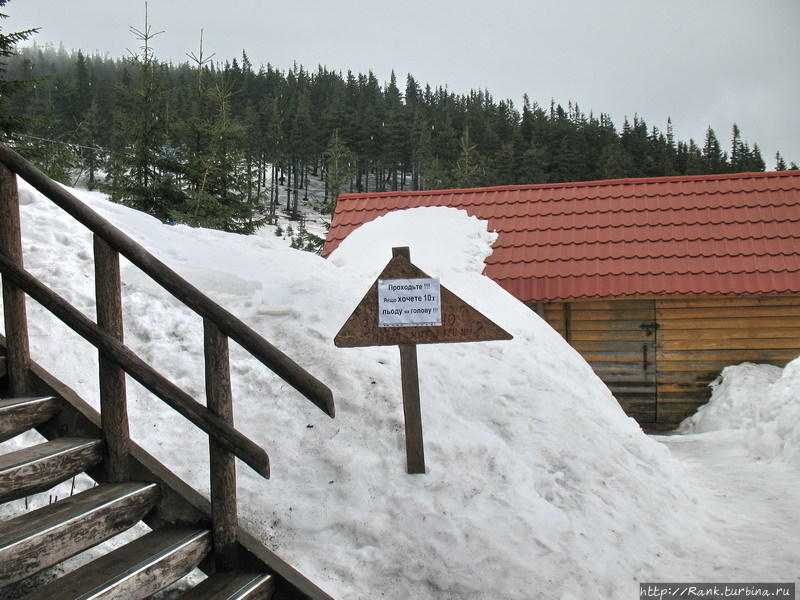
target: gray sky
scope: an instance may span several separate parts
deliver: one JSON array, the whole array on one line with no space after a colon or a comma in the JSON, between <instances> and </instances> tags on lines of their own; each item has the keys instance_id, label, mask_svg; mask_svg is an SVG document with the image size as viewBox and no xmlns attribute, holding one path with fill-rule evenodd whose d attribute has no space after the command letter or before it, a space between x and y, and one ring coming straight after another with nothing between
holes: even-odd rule
<instances>
[{"instance_id":1,"label":"gray sky","mask_svg":"<svg viewBox=\"0 0 800 600\"><path fill-rule=\"evenodd\" d=\"M219 61L240 58L244 49L255 67L269 63L283 71L296 62L311 71L322 65L345 74L372 71L384 83L394 69L402 90L409 72L422 84L445 85L456 94L486 88L496 100L511 99L519 109L524 92L540 104L576 102L584 112L609 113L618 128L636 114L663 131L670 116L678 139L702 141L707 127L713 127L724 148L729 148L732 124L736 121L746 142L758 144L769 169L774 169L776 150L788 161L800 162L800 0L435 0L402 0L390 3L377 0L265 0L149 0L149 19L153 32L164 31L152 42L158 59L182 62L199 50L200 30L204 30L204 53ZM145 1L127 0L11 0L4 10L3 32L41 26L34 40L41 45L48 43L121 57L138 46L130 28L144 29Z\"/></svg>"}]
</instances>

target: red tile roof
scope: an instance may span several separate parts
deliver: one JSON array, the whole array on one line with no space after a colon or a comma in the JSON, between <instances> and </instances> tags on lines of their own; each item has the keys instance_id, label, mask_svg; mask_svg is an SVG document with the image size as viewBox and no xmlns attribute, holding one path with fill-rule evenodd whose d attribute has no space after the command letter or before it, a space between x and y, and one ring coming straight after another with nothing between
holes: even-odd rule
<instances>
[{"instance_id":1,"label":"red tile roof","mask_svg":"<svg viewBox=\"0 0 800 600\"><path fill-rule=\"evenodd\" d=\"M489 230L499 232L492 255L486 261L485 273L523 302L642 295L710 294L745 295L800 293L800 171L616 180L575 183L435 191L341 194L322 253L327 257L353 229L393 210L427 206L456 207L489 222Z\"/></svg>"}]
</instances>

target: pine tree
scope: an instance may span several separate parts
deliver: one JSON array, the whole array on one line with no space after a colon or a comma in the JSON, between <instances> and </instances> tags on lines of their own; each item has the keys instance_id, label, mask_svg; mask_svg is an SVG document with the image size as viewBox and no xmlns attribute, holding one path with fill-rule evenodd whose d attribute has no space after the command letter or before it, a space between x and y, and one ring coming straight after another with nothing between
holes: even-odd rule
<instances>
[{"instance_id":1,"label":"pine tree","mask_svg":"<svg viewBox=\"0 0 800 600\"><path fill-rule=\"evenodd\" d=\"M168 143L168 132L165 127L166 120L162 118L164 91L160 77L162 67L156 59L151 43L154 37L163 32L153 33L145 11L145 25L143 31L131 27L131 31L142 44L140 54L132 54L127 63L134 69L135 76L130 86L123 85L120 89L124 104L116 114L122 137L109 162L109 184L105 187L112 199L152 215L164 221L170 220L173 207L183 201L183 194L176 179L176 174L180 167L176 154Z\"/></svg>"},{"instance_id":2,"label":"pine tree","mask_svg":"<svg viewBox=\"0 0 800 600\"><path fill-rule=\"evenodd\" d=\"M690 137L688 144L679 143L679 152L684 155L681 160L685 165L685 174L690 175L702 175L710 173L707 163L700 148L696 144Z\"/></svg>"},{"instance_id":3,"label":"pine tree","mask_svg":"<svg viewBox=\"0 0 800 600\"><path fill-rule=\"evenodd\" d=\"M248 234L252 233L266 222L263 207L258 198L254 198L248 193L254 173L249 169L241 148L244 134L244 126L231 115L231 99L236 93L224 78L213 88L212 97L215 102L217 111L215 120L212 127L211 162L212 166L206 185L206 192L214 195L217 199L216 212L210 226L230 232Z\"/></svg>"},{"instance_id":4,"label":"pine tree","mask_svg":"<svg viewBox=\"0 0 800 600\"><path fill-rule=\"evenodd\" d=\"M448 187L450 183L450 179L443 162L434 152L432 137L432 126L425 121L420 127L413 157L413 168L415 172L414 177L417 181L417 190L434 189Z\"/></svg>"},{"instance_id":5,"label":"pine tree","mask_svg":"<svg viewBox=\"0 0 800 600\"><path fill-rule=\"evenodd\" d=\"M100 127L100 110L97 101L93 101L91 105L84 115L76 130L76 138L79 144L80 168L88 172L87 188L92 190L98 187L97 174L104 162L104 153L98 146L98 139Z\"/></svg>"},{"instance_id":6,"label":"pine tree","mask_svg":"<svg viewBox=\"0 0 800 600\"><path fill-rule=\"evenodd\" d=\"M738 172L742 170L741 168L748 158L747 154L747 150L744 146L741 137L740 131L736 123L734 123L732 129L732 138L730 160L731 170L734 172Z\"/></svg>"},{"instance_id":7,"label":"pine tree","mask_svg":"<svg viewBox=\"0 0 800 600\"><path fill-rule=\"evenodd\" d=\"M776 164L775 171L783 171L787 170L787 165L784 159L779 151L775 154Z\"/></svg>"},{"instance_id":8,"label":"pine tree","mask_svg":"<svg viewBox=\"0 0 800 600\"><path fill-rule=\"evenodd\" d=\"M628 177L631 170L631 160L628 154L623 151L618 142L612 142L603 149L600 159L600 178L605 179L616 179Z\"/></svg>"},{"instance_id":9,"label":"pine tree","mask_svg":"<svg viewBox=\"0 0 800 600\"><path fill-rule=\"evenodd\" d=\"M627 154L630 165L629 176L645 174L648 161L648 156L650 149L650 141L646 122L637 115L634 116L632 125L627 118L624 121L622 132L620 134L620 145L623 151Z\"/></svg>"},{"instance_id":10,"label":"pine tree","mask_svg":"<svg viewBox=\"0 0 800 600\"><path fill-rule=\"evenodd\" d=\"M194 226L201 226L239 233L251 233L265 222L264 209L258 196L251 192L257 172L253 160L247 160L241 149L244 145L244 125L234 117L232 108L233 98L238 94L229 78L242 78L233 70L216 74L216 82L211 82L214 73L207 69L213 56L204 56L202 30L199 55L189 55L196 67L192 98L193 113L188 121L189 144L184 147L184 165L180 168L185 175L185 189L183 201L170 209L170 219Z\"/></svg>"},{"instance_id":11,"label":"pine tree","mask_svg":"<svg viewBox=\"0 0 800 600\"><path fill-rule=\"evenodd\" d=\"M5 77L6 71L7 59L16 54L16 45L38 32L39 28L4 34L0 27L0 136L0 140L6 143L15 139L15 134L23 133L33 125L31 119L12 112L11 103L11 98L32 89L38 81L34 79L9 79ZM10 0L0 0L0 8L5 6ZM7 14L0 13L0 19L8 18Z\"/></svg>"},{"instance_id":12,"label":"pine tree","mask_svg":"<svg viewBox=\"0 0 800 600\"><path fill-rule=\"evenodd\" d=\"M720 144L714 130L708 126L706 133L702 154L706 168L706 173L712 174L717 173L723 173L726 169L726 159L722 152Z\"/></svg>"},{"instance_id":13,"label":"pine tree","mask_svg":"<svg viewBox=\"0 0 800 600\"><path fill-rule=\"evenodd\" d=\"M750 153L748 163L746 166L746 170L752 172L763 172L766 168L766 164L762 157L758 144L754 143L752 153Z\"/></svg>"},{"instance_id":14,"label":"pine tree","mask_svg":"<svg viewBox=\"0 0 800 600\"><path fill-rule=\"evenodd\" d=\"M328 184L332 199L330 210L331 213L336 205L340 193L343 187L353 176L355 169L355 156L346 146L339 135L339 130L335 129L325 153L325 157L327 166L327 172Z\"/></svg>"},{"instance_id":15,"label":"pine tree","mask_svg":"<svg viewBox=\"0 0 800 600\"><path fill-rule=\"evenodd\" d=\"M303 186L309 164L313 161L316 154L314 135L315 130L311 114L311 106L308 91L304 90L300 95L296 106L296 110L291 121L288 136L289 153L294 173L294 187L299 188Z\"/></svg>"},{"instance_id":16,"label":"pine tree","mask_svg":"<svg viewBox=\"0 0 800 600\"><path fill-rule=\"evenodd\" d=\"M481 160L477 150L477 145L470 141L469 128L465 128L464 133L459 140L459 144L461 152L453 168L453 179L457 188L469 188L479 186L482 169L480 162Z\"/></svg>"}]
</instances>

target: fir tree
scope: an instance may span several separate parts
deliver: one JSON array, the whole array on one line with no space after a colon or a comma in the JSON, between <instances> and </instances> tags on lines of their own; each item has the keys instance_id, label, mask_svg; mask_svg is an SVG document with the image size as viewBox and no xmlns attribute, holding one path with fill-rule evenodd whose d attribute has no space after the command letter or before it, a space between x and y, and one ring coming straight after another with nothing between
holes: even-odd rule
<instances>
[{"instance_id":1,"label":"fir tree","mask_svg":"<svg viewBox=\"0 0 800 600\"><path fill-rule=\"evenodd\" d=\"M713 129L708 127L706 133L702 154L705 164L705 172L710 174L724 172L726 165L726 158L723 154L719 141Z\"/></svg>"},{"instance_id":2,"label":"fir tree","mask_svg":"<svg viewBox=\"0 0 800 600\"><path fill-rule=\"evenodd\" d=\"M130 86L122 84L121 95L125 103L116 114L122 136L121 143L112 154L108 169L110 182L106 189L112 199L152 215L164 221L170 219L173 206L183 201L183 195L176 180L176 172L181 168L176 155L168 141L168 134L162 114L164 91L160 77L162 67L156 59L151 43L154 37L164 32L153 33L145 11L145 25L142 31L131 27L131 31L142 44L140 54L132 54L127 61L136 73Z\"/></svg>"},{"instance_id":3,"label":"fir tree","mask_svg":"<svg viewBox=\"0 0 800 600\"><path fill-rule=\"evenodd\" d=\"M754 143L752 152L749 156L749 159L746 168L747 171L756 172L763 172L766 168L766 164L762 157L758 144Z\"/></svg>"},{"instance_id":4,"label":"fir tree","mask_svg":"<svg viewBox=\"0 0 800 600\"><path fill-rule=\"evenodd\" d=\"M600 177L603 179L616 179L628 177L632 169L631 164L630 157L623 151L618 142L612 142L603 149L600 159Z\"/></svg>"},{"instance_id":5,"label":"fir tree","mask_svg":"<svg viewBox=\"0 0 800 600\"><path fill-rule=\"evenodd\" d=\"M104 162L105 154L98 146L98 139L100 127L100 109L97 101L93 101L76 128L76 138L78 142L79 162L81 172L86 171L88 176L87 183L88 190L92 190L98 187L97 174Z\"/></svg>"},{"instance_id":6,"label":"fir tree","mask_svg":"<svg viewBox=\"0 0 800 600\"><path fill-rule=\"evenodd\" d=\"M212 167L209 171L209 177L206 182L206 192L214 195L217 200L215 214L211 226L231 232L249 234L265 223L264 210L259 200L250 196L248 192L253 176L241 150L244 131L242 123L231 117L231 99L236 92L223 80L212 90L212 97L216 105L216 117L212 127L211 162Z\"/></svg>"},{"instance_id":7,"label":"fir tree","mask_svg":"<svg viewBox=\"0 0 800 600\"><path fill-rule=\"evenodd\" d=\"M26 40L40 30L37 28L4 34L0 27L0 134L4 143L15 139L15 134L24 133L32 126L32 120L28 117L12 113L11 98L30 90L36 85L37 80L28 78L10 79L6 77L6 68L8 58L16 55L16 44ZM0 0L0 8L5 6L10 0ZM7 14L0 13L0 19L8 18Z\"/></svg>"},{"instance_id":8,"label":"fir tree","mask_svg":"<svg viewBox=\"0 0 800 600\"><path fill-rule=\"evenodd\" d=\"M740 131L736 123L734 123L732 129L732 138L730 160L732 172L739 171L742 165L746 162L747 156L747 151L741 139Z\"/></svg>"},{"instance_id":9,"label":"fir tree","mask_svg":"<svg viewBox=\"0 0 800 600\"><path fill-rule=\"evenodd\" d=\"M355 156L342 141L337 128L333 134L326 150L325 155L327 167L327 180L332 199L330 213L335 207L340 193L344 185L350 180L354 173L355 169Z\"/></svg>"},{"instance_id":10,"label":"fir tree","mask_svg":"<svg viewBox=\"0 0 800 600\"><path fill-rule=\"evenodd\" d=\"M461 152L453 168L453 179L457 188L470 188L479 185L481 170L480 157L477 151L477 145L471 142L468 128L465 128L464 133L460 139L459 144Z\"/></svg>"}]
</instances>

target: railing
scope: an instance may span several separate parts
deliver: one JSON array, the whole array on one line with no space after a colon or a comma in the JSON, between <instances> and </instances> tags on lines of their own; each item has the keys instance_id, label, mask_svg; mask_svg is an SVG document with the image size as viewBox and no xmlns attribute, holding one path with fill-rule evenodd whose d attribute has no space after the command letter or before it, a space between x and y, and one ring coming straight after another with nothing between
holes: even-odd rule
<instances>
[{"instance_id":1,"label":"railing","mask_svg":"<svg viewBox=\"0 0 800 600\"><path fill-rule=\"evenodd\" d=\"M334 416L333 396L329 389L233 315L214 302L138 244L12 150L0 143L0 264L7 344L7 372L11 394L22 397L30 393L29 367L30 361L25 295L29 295L99 350L99 372L101 416L106 445L106 478L111 481L125 481L128 477L129 438L125 381L126 373L209 435L212 515L215 553L218 570L236 569L235 541L237 527L235 457L239 458L264 477L269 478L269 460L265 451L234 428L228 348L228 339L232 339L330 416ZM201 404L142 360L123 343L120 253L176 298L203 318L206 393L207 407ZM24 269L17 184L15 173L93 232L94 243L97 319L96 324Z\"/></svg>"}]
</instances>

